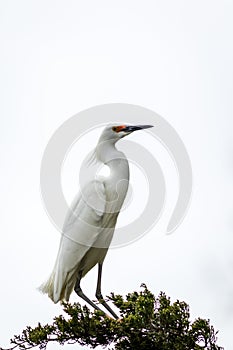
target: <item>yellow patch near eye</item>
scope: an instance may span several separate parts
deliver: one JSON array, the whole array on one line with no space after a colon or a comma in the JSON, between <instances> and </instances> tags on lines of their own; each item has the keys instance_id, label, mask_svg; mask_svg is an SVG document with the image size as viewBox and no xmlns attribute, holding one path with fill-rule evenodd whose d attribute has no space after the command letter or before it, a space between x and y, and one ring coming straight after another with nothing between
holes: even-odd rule
<instances>
[{"instance_id":1,"label":"yellow patch near eye","mask_svg":"<svg viewBox=\"0 0 233 350\"><path fill-rule=\"evenodd\" d=\"M113 131L118 132L119 132L127 126L124 125L120 125L122 126L117 126L112 128Z\"/></svg>"}]
</instances>

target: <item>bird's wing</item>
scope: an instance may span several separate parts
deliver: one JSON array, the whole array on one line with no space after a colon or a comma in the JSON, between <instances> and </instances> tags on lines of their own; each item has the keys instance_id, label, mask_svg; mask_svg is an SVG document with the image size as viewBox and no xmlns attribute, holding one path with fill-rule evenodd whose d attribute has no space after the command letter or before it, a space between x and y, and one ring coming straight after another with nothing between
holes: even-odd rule
<instances>
[{"instance_id":1,"label":"bird's wing","mask_svg":"<svg viewBox=\"0 0 233 350\"><path fill-rule=\"evenodd\" d=\"M48 293L51 298L56 302L65 297L67 300L73 288L76 280L80 262L87 252L94 244L102 228L102 219L105 211L106 199L106 194L104 184L101 182L96 180L88 184L80 193L73 202L65 220L57 258L51 278L52 286L50 283L50 289L53 288Z\"/></svg>"},{"instance_id":2,"label":"bird's wing","mask_svg":"<svg viewBox=\"0 0 233 350\"><path fill-rule=\"evenodd\" d=\"M84 188L73 202L65 220L59 252L61 249L60 258L65 254L67 249L67 255L69 255L69 260L71 260L70 255L71 251L74 252L74 261L66 264L67 267L71 265L76 264L81 260L84 255L93 245L102 227L101 225L104 212L105 212L106 198L105 188L103 183L99 181L93 181Z\"/></svg>"}]
</instances>

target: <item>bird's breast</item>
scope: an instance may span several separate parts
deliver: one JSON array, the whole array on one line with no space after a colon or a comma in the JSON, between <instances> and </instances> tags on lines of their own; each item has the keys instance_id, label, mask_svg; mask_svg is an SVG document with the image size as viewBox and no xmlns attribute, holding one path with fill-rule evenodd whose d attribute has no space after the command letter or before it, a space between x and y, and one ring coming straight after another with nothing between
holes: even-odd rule
<instances>
[{"instance_id":1,"label":"bird's breast","mask_svg":"<svg viewBox=\"0 0 233 350\"><path fill-rule=\"evenodd\" d=\"M111 185L106 184L106 194L107 192L106 199L106 209L114 209L114 212L118 211L119 212L125 199L127 193L128 187L128 181L124 179L115 182L110 184Z\"/></svg>"}]
</instances>

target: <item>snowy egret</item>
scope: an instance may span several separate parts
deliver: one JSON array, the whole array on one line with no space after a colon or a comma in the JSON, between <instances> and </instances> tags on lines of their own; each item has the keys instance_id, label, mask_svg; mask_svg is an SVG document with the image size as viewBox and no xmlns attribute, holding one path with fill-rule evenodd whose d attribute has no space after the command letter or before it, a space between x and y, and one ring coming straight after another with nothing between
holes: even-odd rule
<instances>
[{"instance_id":1,"label":"snowy egret","mask_svg":"<svg viewBox=\"0 0 233 350\"><path fill-rule=\"evenodd\" d=\"M97 145L92 154L92 160L108 166L110 170L109 176L104 178L100 176L93 179L85 186L74 201L68 214L65 220L58 253L54 268L48 280L39 289L50 297L54 303L64 300L68 301L73 290L83 299L95 309L100 310L100 308L83 293L80 284L81 279L86 275L88 271L98 264L98 275L96 293L96 297L101 304L117 319L118 317L103 298L101 291L101 286L102 266L110 244L112 239L117 219L128 190L129 172L129 167L127 157L115 147L116 142L135 131L153 127L150 125L108 125L103 131Z\"/></svg>"}]
</instances>

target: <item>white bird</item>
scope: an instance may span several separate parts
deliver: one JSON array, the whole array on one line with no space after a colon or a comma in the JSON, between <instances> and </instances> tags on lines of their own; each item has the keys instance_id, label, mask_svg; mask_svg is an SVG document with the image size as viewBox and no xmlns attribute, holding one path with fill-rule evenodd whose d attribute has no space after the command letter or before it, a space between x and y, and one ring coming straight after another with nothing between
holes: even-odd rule
<instances>
[{"instance_id":1,"label":"white bird","mask_svg":"<svg viewBox=\"0 0 233 350\"><path fill-rule=\"evenodd\" d=\"M58 253L54 268L48 280L39 289L50 297L54 303L64 300L68 301L73 290L83 299L95 309L100 310L100 308L85 295L80 286L81 279L98 263L98 276L96 292L96 297L101 304L117 319L118 317L103 298L101 291L101 284L102 266L110 244L112 239L117 219L128 190L129 174L129 167L127 157L115 147L116 142L135 131L153 127L150 125L108 125L103 131L91 159L108 166L110 170L110 175L104 178L95 176L82 190L74 201L68 214L65 220Z\"/></svg>"}]
</instances>

